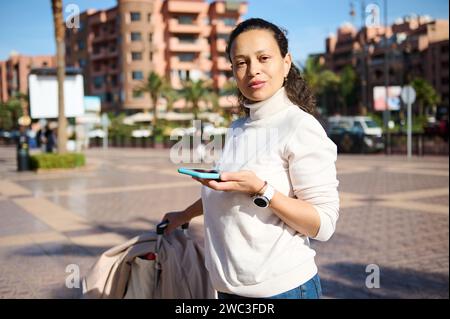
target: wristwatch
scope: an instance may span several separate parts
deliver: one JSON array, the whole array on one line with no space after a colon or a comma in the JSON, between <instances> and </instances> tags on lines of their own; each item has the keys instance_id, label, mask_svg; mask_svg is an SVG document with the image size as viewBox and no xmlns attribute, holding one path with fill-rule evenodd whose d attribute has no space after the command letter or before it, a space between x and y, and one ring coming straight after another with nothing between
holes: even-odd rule
<instances>
[{"instance_id":1,"label":"wristwatch","mask_svg":"<svg viewBox=\"0 0 450 319\"><path fill-rule=\"evenodd\" d=\"M255 204L256 205L260 207L265 208L269 206L270 202L273 197L275 193L275 189L269 184L266 183L267 186L263 194L262 195L256 194L253 197L253 201Z\"/></svg>"}]
</instances>

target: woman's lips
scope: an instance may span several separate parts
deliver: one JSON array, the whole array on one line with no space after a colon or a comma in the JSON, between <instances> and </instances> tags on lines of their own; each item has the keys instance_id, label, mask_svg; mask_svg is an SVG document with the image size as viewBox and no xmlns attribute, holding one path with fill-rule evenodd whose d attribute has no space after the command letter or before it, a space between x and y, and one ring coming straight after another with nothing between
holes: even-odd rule
<instances>
[{"instance_id":1,"label":"woman's lips","mask_svg":"<svg viewBox=\"0 0 450 319\"><path fill-rule=\"evenodd\" d=\"M266 82L256 82L249 85L249 87L253 89L259 89L263 87L264 87Z\"/></svg>"}]
</instances>

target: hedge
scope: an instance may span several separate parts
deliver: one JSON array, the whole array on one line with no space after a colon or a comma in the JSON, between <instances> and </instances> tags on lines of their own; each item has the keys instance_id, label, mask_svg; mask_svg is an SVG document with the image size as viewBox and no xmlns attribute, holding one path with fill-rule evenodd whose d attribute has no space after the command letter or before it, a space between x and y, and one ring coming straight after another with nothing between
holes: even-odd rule
<instances>
[{"instance_id":1,"label":"hedge","mask_svg":"<svg viewBox=\"0 0 450 319\"><path fill-rule=\"evenodd\" d=\"M39 154L30 156L30 166L32 170L43 169L70 168L80 167L85 165L85 155L80 153L70 153L64 154L50 153L48 154Z\"/></svg>"}]
</instances>

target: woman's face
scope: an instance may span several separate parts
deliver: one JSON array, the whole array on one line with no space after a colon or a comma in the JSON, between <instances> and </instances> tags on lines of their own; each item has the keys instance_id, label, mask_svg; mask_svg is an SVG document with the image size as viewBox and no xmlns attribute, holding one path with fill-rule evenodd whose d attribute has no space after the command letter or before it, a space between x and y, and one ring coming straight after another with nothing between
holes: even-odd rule
<instances>
[{"instance_id":1,"label":"woman's face","mask_svg":"<svg viewBox=\"0 0 450 319\"><path fill-rule=\"evenodd\" d=\"M283 85L284 79L287 75L291 66L291 57L288 53L286 57L282 57L280 50L272 32L267 30L252 30L241 33L234 41L230 50L233 72L239 91L249 100L255 102L262 101L274 95Z\"/></svg>"}]
</instances>

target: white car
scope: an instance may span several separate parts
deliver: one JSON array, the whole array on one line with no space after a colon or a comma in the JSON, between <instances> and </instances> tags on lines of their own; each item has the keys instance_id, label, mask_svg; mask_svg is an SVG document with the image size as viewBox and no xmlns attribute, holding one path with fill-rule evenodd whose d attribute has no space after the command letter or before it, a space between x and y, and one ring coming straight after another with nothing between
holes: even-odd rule
<instances>
[{"instance_id":1,"label":"white car","mask_svg":"<svg viewBox=\"0 0 450 319\"><path fill-rule=\"evenodd\" d=\"M345 152L375 152L384 149L384 141L382 128L375 123L371 117L365 116L333 116L328 118L328 124L327 133L332 140L337 145L339 150Z\"/></svg>"}]
</instances>

